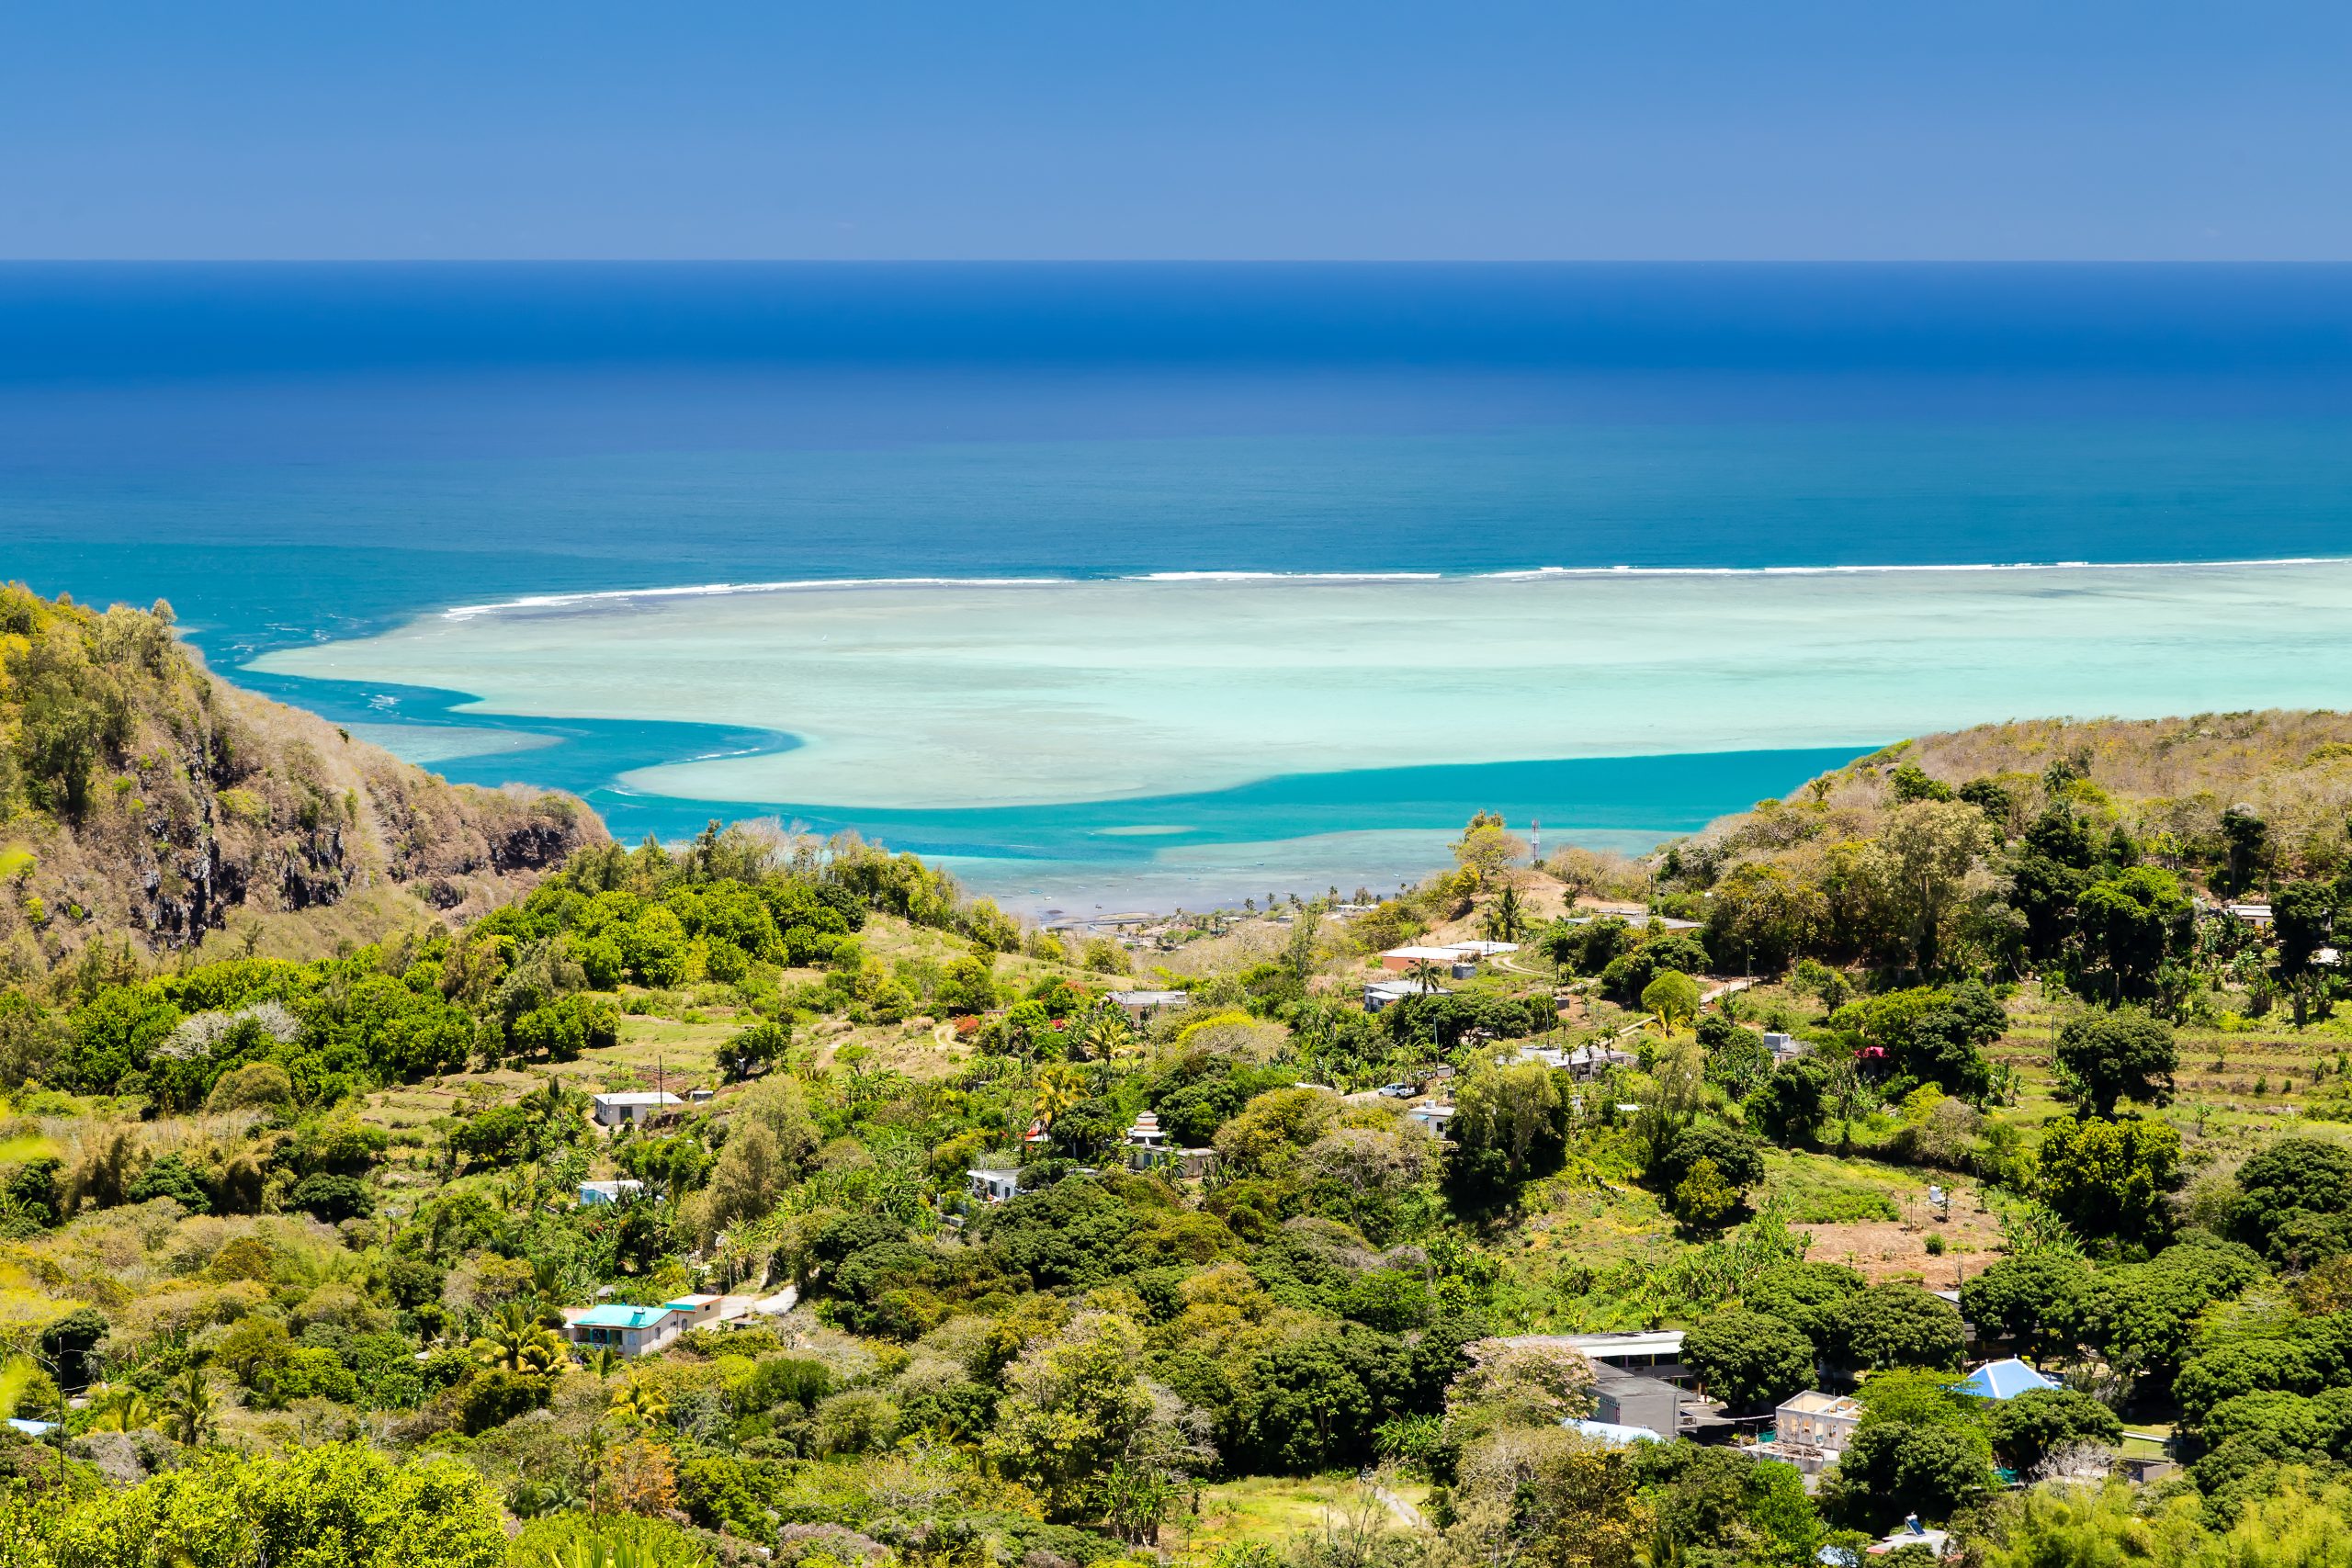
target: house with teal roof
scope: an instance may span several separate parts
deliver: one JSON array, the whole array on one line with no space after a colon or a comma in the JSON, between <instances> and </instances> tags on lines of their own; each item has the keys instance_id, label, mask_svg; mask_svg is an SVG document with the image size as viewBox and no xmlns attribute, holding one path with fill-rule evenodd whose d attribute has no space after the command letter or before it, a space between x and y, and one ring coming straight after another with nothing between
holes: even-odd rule
<instances>
[{"instance_id":1,"label":"house with teal roof","mask_svg":"<svg viewBox=\"0 0 2352 1568\"><path fill-rule=\"evenodd\" d=\"M643 1306L607 1303L587 1308L565 1309L566 1335L571 1344L587 1351L606 1347L629 1359L665 1348L688 1324L693 1314L672 1304Z\"/></svg>"}]
</instances>

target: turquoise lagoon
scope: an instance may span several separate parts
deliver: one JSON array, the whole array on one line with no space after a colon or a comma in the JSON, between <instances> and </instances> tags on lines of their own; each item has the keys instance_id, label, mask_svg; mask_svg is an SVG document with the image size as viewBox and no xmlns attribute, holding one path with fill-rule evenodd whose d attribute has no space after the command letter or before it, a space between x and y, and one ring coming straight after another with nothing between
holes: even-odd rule
<instances>
[{"instance_id":1,"label":"turquoise lagoon","mask_svg":"<svg viewBox=\"0 0 2352 1568\"><path fill-rule=\"evenodd\" d=\"M1385 883L1431 861L1468 801L1552 825L1554 839L1634 846L1793 784L1884 738L2029 714L2154 716L2270 704L2319 707L2341 700L2352 651L2352 562L1742 572L1541 571L1479 577L1174 577L1111 581L816 584L574 597L443 611L376 637L278 650L257 660L260 672L310 680L476 693L450 718L487 714L592 725L697 722L744 739L714 753L620 773L611 787L710 810L852 827L956 857L982 881L1024 901L1065 899L1110 871L1159 897ZM496 765L527 771L527 751Z\"/></svg>"},{"instance_id":2,"label":"turquoise lagoon","mask_svg":"<svg viewBox=\"0 0 2352 1568\"><path fill-rule=\"evenodd\" d=\"M977 885L1029 907L1197 903L1418 875L1471 809L1543 821L1544 839L1643 848L1903 734L2006 716L2346 705L2352 546L2352 267L481 266L478 267L0 266L0 572L90 600L167 598L214 668L460 778L578 789L628 838L752 815L857 831L949 859Z\"/></svg>"}]
</instances>

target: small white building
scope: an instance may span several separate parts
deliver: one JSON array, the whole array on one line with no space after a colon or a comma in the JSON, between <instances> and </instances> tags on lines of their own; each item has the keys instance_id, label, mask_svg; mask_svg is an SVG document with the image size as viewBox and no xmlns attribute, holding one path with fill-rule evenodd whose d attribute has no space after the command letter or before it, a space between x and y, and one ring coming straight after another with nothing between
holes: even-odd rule
<instances>
[{"instance_id":1,"label":"small white building","mask_svg":"<svg viewBox=\"0 0 2352 1568\"><path fill-rule=\"evenodd\" d=\"M1813 1448L1833 1457L1844 1450L1864 1414L1863 1407L1852 1397L1809 1390L1790 1396L1776 1410L1774 1427L1775 1446L1784 1448Z\"/></svg>"},{"instance_id":2,"label":"small white building","mask_svg":"<svg viewBox=\"0 0 2352 1568\"><path fill-rule=\"evenodd\" d=\"M724 1309L729 1299L721 1295L698 1293L682 1296L665 1303L673 1311L682 1315L681 1330L716 1326L727 1314Z\"/></svg>"},{"instance_id":3,"label":"small white building","mask_svg":"<svg viewBox=\"0 0 2352 1568\"><path fill-rule=\"evenodd\" d=\"M1138 1022L1146 1021L1160 1010L1170 1010L1184 1008L1190 1004L1189 991L1136 989L1107 992L1107 998Z\"/></svg>"},{"instance_id":4,"label":"small white building","mask_svg":"<svg viewBox=\"0 0 2352 1568\"><path fill-rule=\"evenodd\" d=\"M1016 1169L995 1168L970 1168L967 1172L970 1195L989 1204L1001 1203L1017 1195L1019 1189L1019 1173Z\"/></svg>"},{"instance_id":5,"label":"small white building","mask_svg":"<svg viewBox=\"0 0 2352 1568\"><path fill-rule=\"evenodd\" d=\"M2222 905L2223 911L2233 918L2250 924L2261 927L2270 926L2274 921L2273 907L2266 902L2238 902Z\"/></svg>"},{"instance_id":6,"label":"small white building","mask_svg":"<svg viewBox=\"0 0 2352 1568\"><path fill-rule=\"evenodd\" d=\"M1805 1054L1808 1048L1804 1043L1784 1032L1765 1032L1762 1037L1764 1045L1771 1055L1776 1064L1791 1061Z\"/></svg>"},{"instance_id":7,"label":"small white building","mask_svg":"<svg viewBox=\"0 0 2352 1568\"><path fill-rule=\"evenodd\" d=\"M1378 961L1385 969L1401 973L1421 964L1450 969L1466 956L1455 946L1407 945L1385 951L1378 955Z\"/></svg>"},{"instance_id":8,"label":"small white building","mask_svg":"<svg viewBox=\"0 0 2352 1568\"><path fill-rule=\"evenodd\" d=\"M1422 1126L1437 1136L1446 1136L1456 1109L1449 1104L1424 1103L1414 1106L1406 1112L1406 1118Z\"/></svg>"},{"instance_id":9,"label":"small white building","mask_svg":"<svg viewBox=\"0 0 2352 1568\"><path fill-rule=\"evenodd\" d=\"M1174 1145L1152 1111L1145 1110L1124 1135L1125 1160L1129 1169L1141 1172L1158 1169L1185 1179L1202 1179L1214 1169L1219 1157L1214 1148L1187 1148Z\"/></svg>"},{"instance_id":10,"label":"small white building","mask_svg":"<svg viewBox=\"0 0 2352 1568\"><path fill-rule=\"evenodd\" d=\"M1665 932L1671 933L1700 929L1702 922L1673 917L1656 916L1641 910L1601 909L1598 911L1564 917L1563 924L1582 925L1598 920L1621 919L1636 928L1645 928L1654 921Z\"/></svg>"},{"instance_id":11,"label":"small white building","mask_svg":"<svg viewBox=\"0 0 2352 1568\"><path fill-rule=\"evenodd\" d=\"M1438 987L1409 980L1374 981L1364 987L1363 998L1365 1011L1376 1013L1396 1003L1418 995L1436 993Z\"/></svg>"},{"instance_id":12,"label":"small white building","mask_svg":"<svg viewBox=\"0 0 2352 1568\"><path fill-rule=\"evenodd\" d=\"M641 1123L659 1111L684 1103L678 1096L663 1091L630 1091L627 1092L599 1094L593 1097L593 1116L597 1124L615 1128L624 1122Z\"/></svg>"},{"instance_id":13,"label":"small white building","mask_svg":"<svg viewBox=\"0 0 2352 1568\"><path fill-rule=\"evenodd\" d=\"M1649 1330L1560 1337L1544 1336L1508 1337L1505 1343L1560 1344L1579 1351L1598 1368L1632 1373L1679 1384L1690 1376L1682 1362L1683 1330Z\"/></svg>"},{"instance_id":14,"label":"small white building","mask_svg":"<svg viewBox=\"0 0 2352 1568\"><path fill-rule=\"evenodd\" d=\"M1562 1065L1580 1082L1589 1081L1614 1067L1630 1068L1638 1066L1638 1056L1605 1044L1594 1043L1579 1046L1566 1053Z\"/></svg>"},{"instance_id":15,"label":"small white building","mask_svg":"<svg viewBox=\"0 0 2352 1568\"><path fill-rule=\"evenodd\" d=\"M1128 1168L1139 1171L1150 1169L1170 1152L1168 1135L1159 1123L1156 1113L1148 1110L1140 1113L1136 1122L1126 1129L1123 1139Z\"/></svg>"}]
</instances>

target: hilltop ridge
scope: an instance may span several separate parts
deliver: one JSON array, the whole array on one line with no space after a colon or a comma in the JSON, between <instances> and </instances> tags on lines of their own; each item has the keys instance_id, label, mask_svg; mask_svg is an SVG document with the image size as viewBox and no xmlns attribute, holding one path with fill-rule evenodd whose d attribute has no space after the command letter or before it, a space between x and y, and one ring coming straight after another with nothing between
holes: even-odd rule
<instances>
[{"instance_id":1,"label":"hilltop ridge","mask_svg":"<svg viewBox=\"0 0 2352 1568\"><path fill-rule=\"evenodd\" d=\"M52 966L98 938L128 937L154 953L190 950L244 915L248 945L289 925L273 917L335 908L357 929L487 909L606 832L586 805L564 794L453 785L315 716L259 697L216 678L175 634L171 607L94 609L10 583L0 590L0 968L22 975Z\"/></svg>"}]
</instances>

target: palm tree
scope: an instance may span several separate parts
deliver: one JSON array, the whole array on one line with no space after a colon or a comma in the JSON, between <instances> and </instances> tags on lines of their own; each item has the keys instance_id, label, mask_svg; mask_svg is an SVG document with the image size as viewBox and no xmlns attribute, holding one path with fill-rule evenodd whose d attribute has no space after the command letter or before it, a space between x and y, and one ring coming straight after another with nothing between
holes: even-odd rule
<instances>
[{"instance_id":1,"label":"palm tree","mask_svg":"<svg viewBox=\"0 0 2352 1568\"><path fill-rule=\"evenodd\" d=\"M1136 1032L1124 1010L1108 1001L1098 1001L1089 1010L1078 1028L1077 1038L1091 1057L1104 1062L1114 1060L1130 1046L1136 1038Z\"/></svg>"},{"instance_id":2,"label":"palm tree","mask_svg":"<svg viewBox=\"0 0 2352 1568\"><path fill-rule=\"evenodd\" d=\"M1035 1122L1039 1131L1049 1131L1056 1118L1082 1101L1084 1095L1083 1080L1074 1069L1049 1067L1041 1070L1035 1107Z\"/></svg>"},{"instance_id":3,"label":"palm tree","mask_svg":"<svg viewBox=\"0 0 2352 1568\"><path fill-rule=\"evenodd\" d=\"M666 1396L647 1379L639 1375L631 1375L611 1397L611 1409L624 1418L641 1425L658 1421L668 1416L669 1404Z\"/></svg>"},{"instance_id":4,"label":"palm tree","mask_svg":"<svg viewBox=\"0 0 2352 1568\"><path fill-rule=\"evenodd\" d=\"M171 1385L165 1399L164 1431L184 1446L198 1447L209 1441L218 1429L218 1400L202 1368L191 1363Z\"/></svg>"},{"instance_id":5,"label":"palm tree","mask_svg":"<svg viewBox=\"0 0 2352 1568\"><path fill-rule=\"evenodd\" d=\"M154 1423L157 1413L146 1395L136 1388L122 1386L103 1388L92 1401L95 1415L91 1424L92 1429L127 1432L145 1427Z\"/></svg>"},{"instance_id":6,"label":"palm tree","mask_svg":"<svg viewBox=\"0 0 2352 1568\"><path fill-rule=\"evenodd\" d=\"M560 1303L565 1294L564 1268L560 1261L547 1258L532 1258L530 1261L534 1292L541 1304Z\"/></svg>"},{"instance_id":7,"label":"palm tree","mask_svg":"<svg viewBox=\"0 0 2352 1568\"><path fill-rule=\"evenodd\" d=\"M619 1369L623 1359L617 1351L610 1346L599 1346L588 1353L585 1359L586 1369L594 1373L601 1382L608 1379L612 1372Z\"/></svg>"},{"instance_id":8,"label":"palm tree","mask_svg":"<svg viewBox=\"0 0 2352 1568\"><path fill-rule=\"evenodd\" d=\"M568 1352L564 1340L519 1303L512 1301L502 1307L470 1348L475 1358L485 1366L531 1375L552 1375L563 1363Z\"/></svg>"},{"instance_id":9,"label":"palm tree","mask_svg":"<svg viewBox=\"0 0 2352 1568\"><path fill-rule=\"evenodd\" d=\"M1515 942L1528 931L1528 922L1523 903L1514 886L1506 886L1487 910L1483 923L1487 937L1490 941Z\"/></svg>"},{"instance_id":10,"label":"palm tree","mask_svg":"<svg viewBox=\"0 0 2352 1568\"><path fill-rule=\"evenodd\" d=\"M582 1472L587 1483L589 1512L592 1517L601 1513L601 1489L606 1467L609 1441L601 1422L592 1422L582 1438L581 1460Z\"/></svg>"},{"instance_id":11,"label":"palm tree","mask_svg":"<svg viewBox=\"0 0 2352 1568\"><path fill-rule=\"evenodd\" d=\"M1418 990L1426 993L1432 993L1442 989L1439 983L1439 972L1435 964L1426 958L1413 960L1406 973Z\"/></svg>"}]
</instances>

